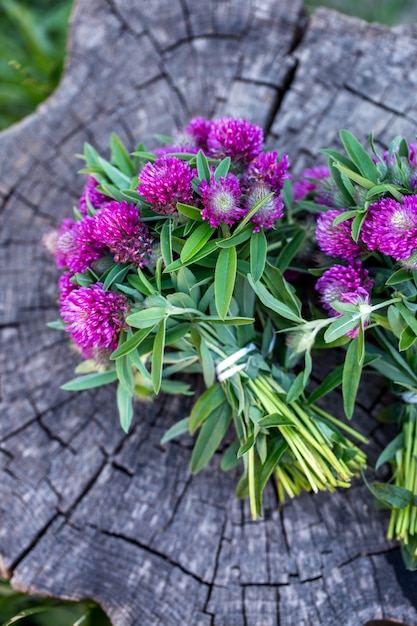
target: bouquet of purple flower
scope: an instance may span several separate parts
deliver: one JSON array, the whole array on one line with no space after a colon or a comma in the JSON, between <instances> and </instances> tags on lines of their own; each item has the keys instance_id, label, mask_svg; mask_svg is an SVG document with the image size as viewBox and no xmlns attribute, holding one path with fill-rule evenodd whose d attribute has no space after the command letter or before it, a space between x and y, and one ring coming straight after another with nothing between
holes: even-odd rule
<instances>
[{"instance_id":1,"label":"bouquet of purple flower","mask_svg":"<svg viewBox=\"0 0 417 626\"><path fill-rule=\"evenodd\" d=\"M294 196L300 208L313 212L316 216L316 240L321 253L316 287L323 307L329 314L328 318L317 318L297 324L297 330L307 345L319 337L324 345L345 344L346 350L343 367L329 376L312 395L316 399L341 383L346 415L351 418L363 366L367 364L386 378L393 392L398 394L398 402L385 409L381 418L397 425L397 434L381 454L376 464L377 471L385 462L391 465L392 477L388 483L376 482L369 486L376 498L392 511L387 537L400 540L405 563L411 569L417 569L417 281L417 146L400 137L394 139L385 153L379 155L370 135L370 155L352 134L345 130L340 133L346 154L324 149L329 158L329 166L306 170L301 180L294 185Z\"/></svg>"},{"instance_id":2,"label":"bouquet of purple flower","mask_svg":"<svg viewBox=\"0 0 417 626\"><path fill-rule=\"evenodd\" d=\"M197 433L191 460L191 472L198 472L206 465L228 432L234 435L223 457L222 468L226 470L242 463L243 474L237 489L239 496L249 496L253 518L262 513L262 492L271 475L276 479L280 497L297 495L302 489L321 490L349 486L351 479L365 463L365 455L347 436L365 440L352 429L310 402L303 391L312 362L307 346L306 371L295 377L289 368L305 346L288 347L279 331L288 325L303 325L300 300L283 275L306 239L304 229L291 218L290 190L284 184L289 177L287 157L264 149L262 129L242 119L223 118L213 121L196 118L173 140L160 136L166 145L151 152L142 144L130 155L117 136L110 137L111 158L106 159L87 143L84 154L87 183L73 219L65 219L60 228L45 235L45 244L63 271L59 281L60 320L51 325L65 330L84 361L77 370L80 375L63 387L75 391L117 382L116 398L122 427L127 432L133 417L133 399L160 393L191 394L190 383L179 374L203 375L206 390L187 416L169 429L162 442L186 432ZM288 211L284 216L284 197Z\"/></svg>"}]
</instances>

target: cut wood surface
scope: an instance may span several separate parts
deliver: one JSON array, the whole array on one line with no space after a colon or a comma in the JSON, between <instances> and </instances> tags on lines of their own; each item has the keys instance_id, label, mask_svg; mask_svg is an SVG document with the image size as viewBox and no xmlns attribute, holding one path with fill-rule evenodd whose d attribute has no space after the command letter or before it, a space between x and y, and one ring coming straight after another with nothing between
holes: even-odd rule
<instances>
[{"instance_id":1,"label":"cut wood surface","mask_svg":"<svg viewBox=\"0 0 417 626\"><path fill-rule=\"evenodd\" d=\"M306 166L326 163L318 149L339 146L338 129L345 127L364 139L372 129L381 149L398 133L413 141L417 124L417 27L384 28L320 9L309 21L297 0L158 0L134 2L127 0L79 0L73 13L67 67L58 91L33 115L0 135L0 200L1 204L0 307L1 418L0 423L0 573L21 590L73 599L92 598L102 605L115 626L360 626L373 619L389 617L417 626L417 574L405 571L397 545L385 539L388 513L374 509L372 497L359 479L349 491L298 497L279 508L272 485L266 494L265 519L252 523L248 506L233 495L238 475L219 471L219 456L196 477L189 474L191 439L184 437L161 447L160 439L170 425L188 414L191 400L160 397L155 403L137 404L133 428L127 437L119 427L113 386L75 394L59 389L71 377L78 358L68 350L67 337L45 326L57 317L56 287L58 272L39 244L45 232L70 215L84 184L75 155L87 140L106 155L110 132L117 132L131 151L140 138L152 146L154 132L171 134L195 116L239 115L265 127L269 147L289 153L295 174ZM355 415L355 426L372 437L369 452L371 463L384 445L384 432L373 418L383 405L382 386L366 378ZM341 414L339 397L335 393L331 409Z\"/></svg>"}]
</instances>

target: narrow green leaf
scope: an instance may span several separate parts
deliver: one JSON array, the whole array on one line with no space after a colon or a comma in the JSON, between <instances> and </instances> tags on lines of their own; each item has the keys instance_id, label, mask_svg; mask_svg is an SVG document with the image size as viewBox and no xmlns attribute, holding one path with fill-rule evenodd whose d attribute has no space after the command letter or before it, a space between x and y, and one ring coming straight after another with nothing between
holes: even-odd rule
<instances>
[{"instance_id":1,"label":"narrow green leaf","mask_svg":"<svg viewBox=\"0 0 417 626\"><path fill-rule=\"evenodd\" d=\"M262 276L265 267L267 254L267 241L263 228L253 234L250 240L250 271L254 281L258 281Z\"/></svg>"},{"instance_id":2,"label":"narrow green leaf","mask_svg":"<svg viewBox=\"0 0 417 626\"><path fill-rule=\"evenodd\" d=\"M144 309L140 311L127 316L126 321L130 326L138 328L147 328L152 327L159 323L166 315L166 309L159 307L149 307L151 308Z\"/></svg>"},{"instance_id":3,"label":"narrow green leaf","mask_svg":"<svg viewBox=\"0 0 417 626\"><path fill-rule=\"evenodd\" d=\"M162 257L164 261L165 266L168 266L173 261L172 248L172 226L170 220L166 220L162 227L160 239L160 244Z\"/></svg>"},{"instance_id":4,"label":"narrow green leaf","mask_svg":"<svg viewBox=\"0 0 417 626\"><path fill-rule=\"evenodd\" d=\"M181 203L177 203L176 207L178 211L178 212L195 221L201 222L202 221L201 212L198 208L193 206Z\"/></svg>"},{"instance_id":5,"label":"narrow green leaf","mask_svg":"<svg viewBox=\"0 0 417 626\"><path fill-rule=\"evenodd\" d=\"M346 415L349 419L352 417L355 406L355 402L362 371L362 366L359 357L359 350L360 348L358 338L357 337L351 341L346 354L343 370L342 385L344 409Z\"/></svg>"},{"instance_id":6,"label":"narrow green leaf","mask_svg":"<svg viewBox=\"0 0 417 626\"><path fill-rule=\"evenodd\" d=\"M186 241L180 254L180 258L183 263L192 258L199 252L208 241L214 232L215 229L211 227L207 221L205 221L198 225Z\"/></svg>"},{"instance_id":7,"label":"narrow green leaf","mask_svg":"<svg viewBox=\"0 0 417 626\"><path fill-rule=\"evenodd\" d=\"M405 351L409 349L416 341L417 337L412 330L408 327L406 327L401 333L400 337L399 346L399 350L401 351Z\"/></svg>"},{"instance_id":8,"label":"narrow green leaf","mask_svg":"<svg viewBox=\"0 0 417 626\"><path fill-rule=\"evenodd\" d=\"M232 297L236 278L237 260L237 254L235 246L230 248L222 248L219 254L215 270L214 285L216 309L221 319L225 319L227 315Z\"/></svg>"},{"instance_id":9,"label":"narrow green leaf","mask_svg":"<svg viewBox=\"0 0 417 626\"><path fill-rule=\"evenodd\" d=\"M294 423L288 418L279 413L271 413L260 419L259 419L257 423L259 427L268 428L274 427L289 426L294 426Z\"/></svg>"},{"instance_id":10,"label":"narrow green leaf","mask_svg":"<svg viewBox=\"0 0 417 626\"><path fill-rule=\"evenodd\" d=\"M290 403L296 401L300 396L303 392L305 387L305 380L304 371L300 371L292 383L290 388L287 394L287 402Z\"/></svg>"},{"instance_id":11,"label":"narrow green leaf","mask_svg":"<svg viewBox=\"0 0 417 626\"><path fill-rule=\"evenodd\" d=\"M240 446L237 452L237 457L240 458L254 446L255 440L254 436L252 433L248 438L245 443Z\"/></svg>"},{"instance_id":12,"label":"narrow green leaf","mask_svg":"<svg viewBox=\"0 0 417 626\"><path fill-rule=\"evenodd\" d=\"M294 322L300 322L303 320L296 314L285 304L276 299L260 281L255 282L250 274L248 273L247 278L252 288L261 301L265 306L279 315Z\"/></svg>"},{"instance_id":13,"label":"narrow green leaf","mask_svg":"<svg viewBox=\"0 0 417 626\"><path fill-rule=\"evenodd\" d=\"M225 157L219 164L216 169L214 173L214 178L216 182L218 182L220 178L225 178L228 174L231 162L231 161L230 157Z\"/></svg>"},{"instance_id":14,"label":"narrow green leaf","mask_svg":"<svg viewBox=\"0 0 417 626\"><path fill-rule=\"evenodd\" d=\"M238 246L239 244L243 243L249 239L252 235L253 231L253 224L248 224L243 230L236 234L230 235L232 236L217 241L217 246L221 248L225 248L234 246Z\"/></svg>"},{"instance_id":15,"label":"narrow green leaf","mask_svg":"<svg viewBox=\"0 0 417 626\"><path fill-rule=\"evenodd\" d=\"M227 449L221 461L220 467L222 471L229 471L233 469L242 462L240 460L237 456L237 452L239 448L239 443L236 439Z\"/></svg>"},{"instance_id":16,"label":"narrow green leaf","mask_svg":"<svg viewBox=\"0 0 417 626\"><path fill-rule=\"evenodd\" d=\"M161 385L163 366L163 359L165 346L166 324L166 317L160 323L156 333L153 346L151 370L151 377L154 391L158 395Z\"/></svg>"},{"instance_id":17,"label":"narrow green leaf","mask_svg":"<svg viewBox=\"0 0 417 626\"><path fill-rule=\"evenodd\" d=\"M401 268L390 275L385 284L388 285L395 285L410 280L411 276L411 272L402 268Z\"/></svg>"},{"instance_id":18,"label":"narrow green leaf","mask_svg":"<svg viewBox=\"0 0 417 626\"><path fill-rule=\"evenodd\" d=\"M199 150L196 160L197 164L198 177L202 180L206 180L209 184L210 180L210 173L209 164L207 158L202 150Z\"/></svg>"},{"instance_id":19,"label":"narrow green leaf","mask_svg":"<svg viewBox=\"0 0 417 626\"><path fill-rule=\"evenodd\" d=\"M219 407L222 403L226 401L226 397L224 391L219 383L216 383L206 390L198 399L192 408L189 420L189 426L190 434L193 434L198 428L210 415L213 411Z\"/></svg>"},{"instance_id":20,"label":"narrow green leaf","mask_svg":"<svg viewBox=\"0 0 417 626\"><path fill-rule=\"evenodd\" d=\"M114 185L119 189L125 189L130 187L131 177L126 175L103 158L99 157L99 164L107 176Z\"/></svg>"},{"instance_id":21,"label":"narrow green leaf","mask_svg":"<svg viewBox=\"0 0 417 626\"><path fill-rule=\"evenodd\" d=\"M116 133L112 133L110 137L110 146L112 155L112 159L117 166L127 177L132 177L136 174L135 169L128 153L124 145Z\"/></svg>"},{"instance_id":22,"label":"narrow green leaf","mask_svg":"<svg viewBox=\"0 0 417 626\"><path fill-rule=\"evenodd\" d=\"M357 139L349 130L341 130L340 134L344 147L354 163L364 177L370 180L374 183L378 183L378 172L371 158Z\"/></svg>"},{"instance_id":23,"label":"narrow green leaf","mask_svg":"<svg viewBox=\"0 0 417 626\"><path fill-rule=\"evenodd\" d=\"M355 314L353 315L343 315L336 318L330 325L327 329L324 335L324 339L326 343L330 343L343 336L348 332L354 328L359 324L360 314Z\"/></svg>"},{"instance_id":24,"label":"narrow green leaf","mask_svg":"<svg viewBox=\"0 0 417 626\"><path fill-rule=\"evenodd\" d=\"M380 501L387 505L391 508L402 509L406 508L412 502L412 492L408 489L390 484L374 482L371 489L374 496Z\"/></svg>"},{"instance_id":25,"label":"narrow green leaf","mask_svg":"<svg viewBox=\"0 0 417 626\"><path fill-rule=\"evenodd\" d=\"M107 274L103 283L103 288L102 286L103 291L109 290L107 289L116 282L122 282L126 275L129 271L131 266L127 266L115 265L111 269Z\"/></svg>"},{"instance_id":26,"label":"narrow green leaf","mask_svg":"<svg viewBox=\"0 0 417 626\"><path fill-rule=\"evenodd\" d=\"M379 456L374 467L377 472L383 464L395 459L396 452L404 447L404 443L405 439L404 436L404 432L400 432L394 439L392 439Z\"/></svg>"},{"instance_id":27,"label":"narrow green leaf","mask_svg":"<svg viewBox=\"0 0 417 626\"><path fill-rule=\"evenodd\" d=\"M118 409L121 428L122 428L124 432L128 432L132 421L133 415L133 401L132 394L126 391L126 390L120 382L117 389L117 403Z\"/></svg>"},{"instance_id":28,"label":"narrow green leaf","mask_svg":"<svg viewBox=\"0 0 417 626\"><path fill-rule=\"evenodd\" d=\"M171 440L180 436L188 432L189 422L189 418L187 417L177 422L166 431L160 442L162 446Z\"/></svg>"},{"instance_id":29,"label":"narrow green leaf","mask_svg":"<svg viewBox=\"0 0 417 626\"><path fill-rule=\"evenodd\" d=\"M305 240L305 231L301 229L300 231L294 234L294 235L288 242L281 251L277 259L276 263L276 267L283 273L288 267Z\"/></svg>"},{"instance_id":30,"label":"narrow green leaf","mask_svg":"<svg viewBox=\"0 0 417 626\"><path fill-rule=\"evenodd\" d=\"M192 474L198 473L209 461L217 449L226 433L231 420L231 408L226 400L221 405L216 408L206 420L203 424L193 449L190 466L190 470Z\"/></svg>"},{"instance_id":31,"label":"narrow green leaf","mask_svg":"<svg viewBox=\"0 0 417 626\"><path fill-rule=\"evenodd\" d=\"M117 380L117 374L116 370L111 370L106 372L94 373L79 377L75 378L61 386L61 389L71 391L76 391L88 389L111 383Z\"/></svg>"},{"instance_id":32,"label":"narrow green leaf","mask_svg":"<svg viewBox=\"0 0 417 626\"><path fill-rule=\"evenodd\" d=\"M128 356L124 356L116 360L116 370L120 384L125 390L128 394L133 395L134 381L132 369L131 362Z\"/></svg>"}]
</instances>

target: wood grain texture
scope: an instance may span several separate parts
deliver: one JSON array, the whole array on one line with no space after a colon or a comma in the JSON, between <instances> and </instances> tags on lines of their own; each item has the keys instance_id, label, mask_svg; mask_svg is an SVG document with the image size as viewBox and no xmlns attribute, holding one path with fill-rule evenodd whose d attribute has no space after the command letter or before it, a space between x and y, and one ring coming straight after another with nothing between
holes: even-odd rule
<instances>
[{"instance_id":1,"label":"wood grain texture","mask_svg":"<svg viewBox=\"0 0 417 626\"><path fill-rule=\"evenodd\" d=\"M135 4L127 0L79 0L73 15L66 73L57 92L32 116L0 135L0 203L1 209L0 286L0 469L0 572L20 589L70 598L92 597L104 607L115 626L360 626L369 620L389 616L417 626L416 575L404 571L397 547L385 540L387 514L374 510L371 496L359 481L347 493L304 495L278 509L274 489L267 490L264 520L252 523L247 505L234 498L237 475L220 473L218 456L199 476L189 476L191 440L184 437L163 447L158 443L168 426L189 412L190 399L161 398L153 404L137 404L134 426L128 437L118 427L113 387L71 395L58 386L70 378L77 358L69 353L65 336L47 328L46 322L57 318L56 289L57 272L39 244L44 233L69 215L83 185L74 156L87 140L106 153L109 134L116 131L132 150L139 138L151 143L154 132L171 134L195 115L216 116L227 114L246 117L265 128L270 146L289 153L295 170L321 162L317 149L338 145L338 129L345 126L363 138L373 128L378 145L384 146L395 133L414 138L416 126L417 29L403 27L391 30L322 10L308 23L299 2L292 0L210 0L202 4L188 0L154 0ZM374 460L385 440L373 417L384 400L371 378L362 386L355 422L362 431L371 435L370 456ZM331 410L341 412L340 397L333 395Z\"/></svg>"}]
</instances>

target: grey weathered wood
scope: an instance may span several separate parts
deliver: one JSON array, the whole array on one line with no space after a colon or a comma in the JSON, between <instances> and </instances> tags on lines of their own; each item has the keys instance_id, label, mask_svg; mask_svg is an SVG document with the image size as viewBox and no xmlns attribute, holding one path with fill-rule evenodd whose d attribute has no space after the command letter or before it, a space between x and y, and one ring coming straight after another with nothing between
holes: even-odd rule
<instances>
[{"instance_id":1,"label":"grey weathered wood","mask_svg":"<svg viewBox=\"0 0 417 626\"><path fill-rule=\"evenodd\" d=\"M345 126L363 138L372 129L382 147L396 133L413 138L416 129L417 29L403 27L391 30L322 10L308 22L296 0L216 0L200 3L189 0L154 0L135 4L127 0L79 0L73 15L66 73L56 93L34 115L0 135L0 195L2 220L0 258L1 325L0 330L1 395L0 446L0 572L20 589L70 598L91 597L102 604L116 626L194 626L335 626L360 626L368 620L389 616L417 625L416 575L404 572L396 545L385 540L387 515L373 509L372 498L359 480L347 493L304 495L278 509L274 490L267 491L265 520L251 523L248 507L233 496L236 474L221 474L217 459L198 476L189 477L190 440L185 437L161 448L160 437L174 420L187 414L189 401L162 398L152 404L138 404L133 432L125 437L118 426L112 388L72 395L59 389L59 385L70 378L77 359L68 352L65 336L44 326L57 316L55 286L58 272L39 246L43 233L68 214L80 195L82 184L74 157L86 139L104 151L111 131L117 132L131 149L139 138L150 141L155 131L170 134L194 116L243 115L266 128L270 146L289 153L295 170L320 162L318 148L338 145L337 130ZM380 449L384 436L372 416L384 400L371 380L362 390L355 420L361 430L372 435L371 461ZM335 394L333 410L340 412L340 400Z\"/></svg>"}]
</instances>

